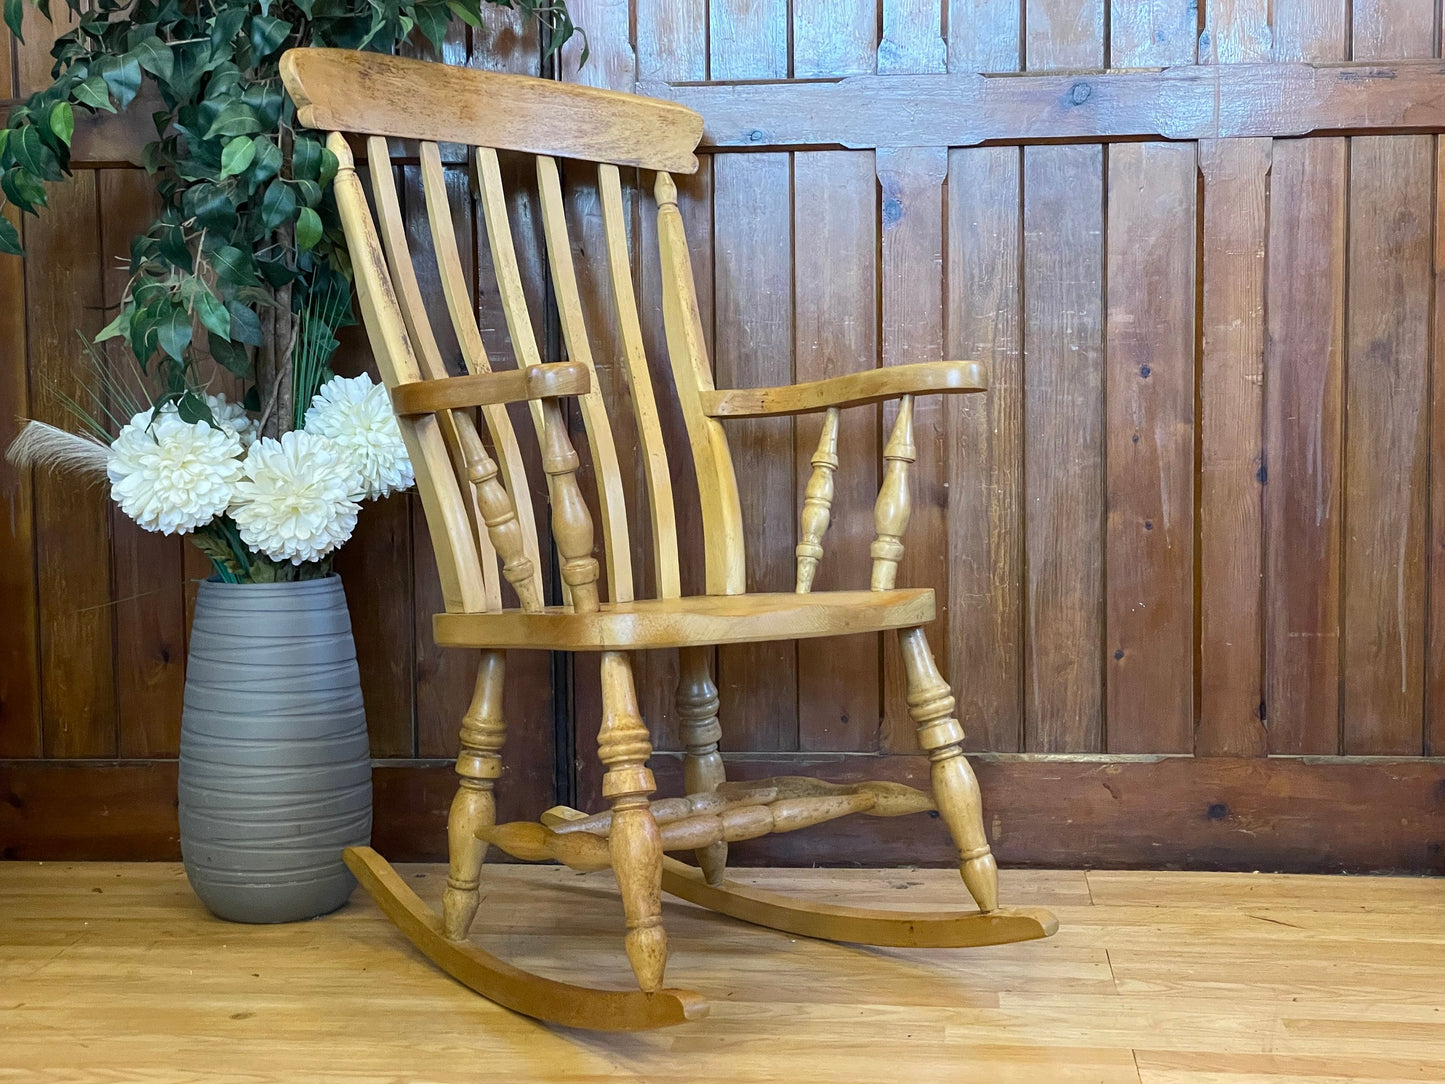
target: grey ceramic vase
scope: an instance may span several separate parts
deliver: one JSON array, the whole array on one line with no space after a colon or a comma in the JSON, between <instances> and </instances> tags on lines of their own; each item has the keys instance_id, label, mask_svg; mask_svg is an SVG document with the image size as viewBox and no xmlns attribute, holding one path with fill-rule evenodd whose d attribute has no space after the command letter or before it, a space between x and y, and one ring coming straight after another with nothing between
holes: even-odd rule
<instances>
[{"instance_id":1,"label":"grey ceramic vase","mask_svg":"<svg viewBox=\"0 0 1445 1084\"><path fill-rule=\"evenodd\" d=\"M331 912L345 903L356 884L341 860L344 847L369 843L372 810L369 748L353 637L341 580L331 578L276 584L227 584L214 579L200 584L189 648L179 758L180 845L189 882L203 903L218 917L238 922L273 923L302 920Z\"/></svg>"}]
</instances>

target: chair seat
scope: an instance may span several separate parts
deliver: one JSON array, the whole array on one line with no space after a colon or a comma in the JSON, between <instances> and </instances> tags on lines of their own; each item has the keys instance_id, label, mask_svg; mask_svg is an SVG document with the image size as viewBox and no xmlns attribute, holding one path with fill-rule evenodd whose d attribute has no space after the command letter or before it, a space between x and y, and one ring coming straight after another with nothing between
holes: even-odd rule
<instances>
[{"instance_id":1,"label":"chair seat","mask_svg":"<svg viewBox=\"0 0 1445 1084\"><path fill-rule=\"evenodd\" d=\"M448 646L585 651L636 649L786 640L874 632L925 624L936 616L933 589L904 589L876 592L864 590L809 593L767 593L696 596L602 605L598 611L580 615L558 606L530 613L517 609L476 613L443 613L433 616L435 642Z\"/></svg>"}]
</instances>

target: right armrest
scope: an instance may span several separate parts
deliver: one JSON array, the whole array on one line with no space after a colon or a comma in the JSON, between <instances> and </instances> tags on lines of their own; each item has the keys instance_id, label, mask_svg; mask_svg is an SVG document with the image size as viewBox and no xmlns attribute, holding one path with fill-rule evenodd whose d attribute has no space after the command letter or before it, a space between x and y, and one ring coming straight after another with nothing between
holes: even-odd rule
<instances>
[{"instance_id":1,"label":"right armrest","mask_svg":"<svg viewBox=\"0 0 1445 1084\"><path fill-rule=\"evenodd\" d=\"M590 388L590 377L586 366L575 362L536 365L520 369L411 382L398 385L390 391L394 410L398 416L429 414L448 410L585 394Z\"/></svg>"}]
</instances>

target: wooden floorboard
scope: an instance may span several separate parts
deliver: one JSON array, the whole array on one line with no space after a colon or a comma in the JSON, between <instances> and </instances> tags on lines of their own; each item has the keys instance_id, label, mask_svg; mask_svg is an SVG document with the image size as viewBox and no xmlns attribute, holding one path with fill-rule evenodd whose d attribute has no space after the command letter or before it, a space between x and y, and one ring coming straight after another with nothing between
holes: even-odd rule
<instances>
[{"instance_id":1,"label":"wooden floorboard","mask_svg":"<svg viewBox=\"0 0 1445 1084\"><path fill-rule=\"evenodd\" d=\"M344 910L314 923L252 928L220 922L203 912L176 864L0 863L0 1081L313 1081L329 1084L417 1081L760 1081L1139 1082L1143 1084L1445 1080L1445 884L1436 879L1120 872L1004 871L1005 902L1054 908L1062 929L1048 941L974 950L880 950L793 939L671 901L664 906L673 948L668 983L697 989L713 1003L710 1017L696 1024L645 1034L605 1035L549 1029L485 1002L428 964L360 892ZM477 934L498 955L545 974L598 983L627 984L616 889L608 873L579 875L557 867L489 867ZM862 905L937 908L962 903L963 887L949 870L744 870L747 882ZM439 896L444 874L438 866L407 866L424 899Z\"/></svg>"}]
</instances>

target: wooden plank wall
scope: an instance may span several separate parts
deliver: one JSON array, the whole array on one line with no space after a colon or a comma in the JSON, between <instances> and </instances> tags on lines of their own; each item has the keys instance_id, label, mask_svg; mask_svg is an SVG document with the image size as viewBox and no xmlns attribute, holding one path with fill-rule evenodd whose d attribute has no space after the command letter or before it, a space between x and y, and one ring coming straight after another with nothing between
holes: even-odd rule
<instances>
[{"instance_id":1,"label":"wooden plank wall","mask_svg":"<svg viewBox=\"0 0 1445 1084\"><path fill-rule=\"evenodd\" d=\"M913 515L901 582L935 587L940 613L928 633L957 690L996 845L1005 862L1307 869L1445 869L1445 562L1433 559L1445 544L1445 416L1435 371L1445 347L1436 311L1445 257L1439 137L1417 134L1022 142L845 149L826 139L776 144L764 114L749 145L712 148L679 187L718 384L775 384L939 357L983 357L993 374L988 395L919 402ZM570 0L593 46L589 64L564 49L560 76L614 89L810 80L1439 57L1441 17L1433 0L701 0ZM95 518L99 499L0 474L11 513L0 527L0 638L0 795L1 852L84 854L84 832L65 820L62 776L123 795L117 771L164 804L193 558ZM467 690L466 660L430 646L428 617L438 601L424 525L415 503L395 499L369 511L343 559L357 631L390 854L437 854L449 789L445 759ZM813 770L837 778L924 778L891 641L867 638L723 648L716 656L728 770L739 776ZM0 265L0 297L26 295L26 306L0 306L0 346L29 359L0 378L0 434L66 371L65 336L99 317L84 302L119 288L105 264L136 212L133 173L101 168L67 192L67 221L95 221L93 232L27 222L28 241L48 258ZM597 805L595 661L582 659L557 693L573 730L554 746L552 668L545 656L514 658L506 814L532 815L553 797ZM819 421L807 418L729 423L747 522L749 588L789 589L800 499ZM662 341L649 175L624 175L639 303L676 477L685 592L702 588L697 500ZM845 414L834 518L817 589L866 584L878 455L893 413L864 409ZM739 847L743 861L948 861L941 833L869 818L824 839L808 834ZM643 475L606 296L586 311L626 477L639 592L653 590ZM665 790L680 785L671 703L676 656L662 651L638 659L639 688ZM568 171L568 215L584 291L601 281L597 193L584 168ZM453 167L463 257L473 259L488 350L508 354L476 214ZM494 19L493 28L449 44L448 60L536 71L538 46ZM533 207L520 196L516 214L533 282L544 274ZM63 277L68 308L41 311L33 301ZM127 853L163 851L154 818ZM15 79L37 70L31 44L16 55ZM364 344L350 337L346 366L366 366ZM419 193L414 168L401 166L403 198Z\"/></svg>"}]
</instances>

